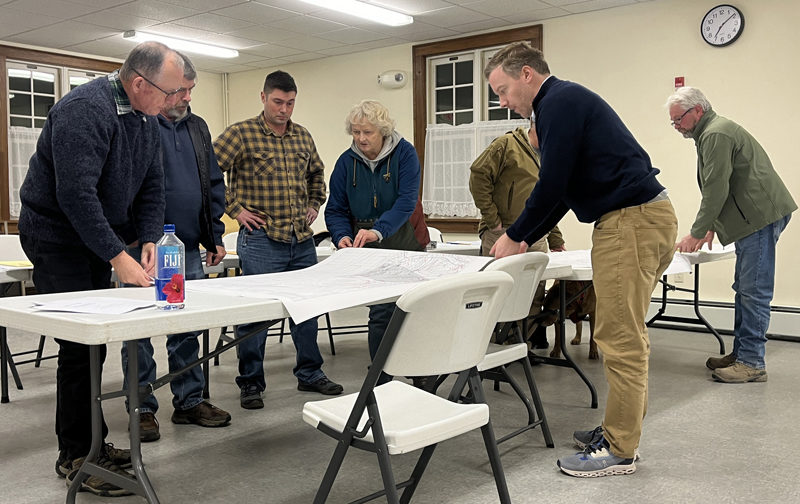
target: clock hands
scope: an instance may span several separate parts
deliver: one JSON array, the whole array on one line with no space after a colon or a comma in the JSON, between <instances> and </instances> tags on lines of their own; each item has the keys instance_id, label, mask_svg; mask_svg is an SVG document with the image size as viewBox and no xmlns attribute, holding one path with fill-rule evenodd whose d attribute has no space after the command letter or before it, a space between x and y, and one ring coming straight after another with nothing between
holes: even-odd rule
<instances>
[{"instance_id":1,"label":"clock hands","mask_svg":"<svg viewBox=\"0 0 800 504\"><path fill-rule=\"evenodd\" d=\"M714 37L716 40L716 38L724 25L725 24L731 19L737 15L734 13L722 23L720 25Z\"/></svg>"}]
</instances>

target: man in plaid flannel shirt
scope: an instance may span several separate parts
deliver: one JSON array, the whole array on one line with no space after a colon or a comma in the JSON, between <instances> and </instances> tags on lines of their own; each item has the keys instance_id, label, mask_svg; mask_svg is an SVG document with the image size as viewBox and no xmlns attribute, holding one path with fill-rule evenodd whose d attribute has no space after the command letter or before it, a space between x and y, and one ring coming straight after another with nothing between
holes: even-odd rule
<instances>
[{"instance_id":1,"label":"man in plaid flannel shirt","mask_svg":"<svg viewBox=\"0 0 800 504\"><path fill-rule=\"evenodd\" d=\"M243 274L248 275L297 270L316 264L317 260L311 226L325 200L324 167L311 136L305 128L291 121L297 90L294 80L287 72L277 71L267 75L261 97L265 110L256 117L231 125L213 143L221 170L228 173L226 213L240 224L237 247ZM323 361L317 343L317 319L297 324L290 320L290 329L297 353L297 362L293 371L298 380L298 390L319 392L328 395L339 395L344 388L328 379L321 369ZM240 400L242 408L251 409L263 408L262 393L266 387L263 366L266 330L262 331L239 345L239 376L235 379L241 391ZM244 324L238 327L239 335L249 332L258 324Z\"/></svg>"}]
</instances>

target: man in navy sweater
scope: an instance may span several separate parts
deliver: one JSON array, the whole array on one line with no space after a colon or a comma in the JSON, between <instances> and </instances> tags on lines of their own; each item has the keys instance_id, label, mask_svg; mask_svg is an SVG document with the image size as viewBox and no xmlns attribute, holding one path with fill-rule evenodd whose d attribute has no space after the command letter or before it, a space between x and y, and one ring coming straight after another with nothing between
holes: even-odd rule
<instances>
[{"instance_id":1,"label":"man in navy sweater","mask_svg":"<svg viewBox=\"0 0 800 504\"><path fill-rule=\"evenodd\" d=\"M176 234L185 246L185 279L190 280L205 277L198 245L205 247L205 263L209 266L216 265L227 255L221 238L225 228L221 218L225 208L225 189L223 176L216 160L208 127L202 118L192 113L189 105L197 74L189 58L182 54L184 65L184 76L177 104L166 103L158 117L164 173L166 202L164 222L175 224ZM229 424L231 417L229 413L204 400L202 395L205 381L201 368L196 366L170 380L174 410L171 419L175 424L194 424L206 427L221 427ZM198 359L200 331L168 335L166 339L169 369L172 373ZM142 400L140 407L140 438L143 443L160 439L159 425L155 417L159 404L152 392ZM139 340L139 383L143 386L156 380L156 364L153 358L153 347L149 339ZM127 347L122 345L122 369L127 370ZM127 386L127 372L124 379ZM133 254L138 255L138 247Z\"/></svg>"},{"instance_id":2,"label":"man in navy sweater","mask_svg":"<svg viewBox=\"0 0 800 504\"><path fill-rule=\"evenodd\" d=\"M677 231L677 220L665 189L656 180L657 169L652 166L649 157L617 115L600 96L581 86L552 76L541 52L520 41L505 47L489 61L484 72L501 105L535 121L541 152L540 180L534 188L521 215L497 242L491 251L497 258L524 252L528 245L541 238L571 209L582 222L594 222L592 253L593 281L597 298L595 340L604 357L604 369L609 388L603 424L592 431L575 431L574 440L583 451L557 461L561 471L573 476L590 477L634 473L643 418L647 407L649 340L645 324L645 318L653 289L672 258Z\"/></svg>"},{"instance_id":3,"label":"man in navy sweater","mask_svg":"<svg viewBox=\"0 0 800 504\"><path fill-rule=\"evenodd\" d=\"M121 282L148 287L154 264L154 244L162 234L164 205L163 176L156 115L165 104L175 104L182 83L183 59L161 43L142 43L131 51L120 70L77 87L54 105L45 122L20 193L22 208L19 221L20 239L26 254L34 265L33 280L39 293L66 292L109 288L112 265ZM56 429L60 449L55 471L70 484L89 452L92 438L89 346L57 338L58 345ZM111 471L126 474L120 465L130 465L130 452L104 445L95 463ZM81 489L103 496L127 495L131 493L94 476L82 481ZM126 252L126 245L136 241L142 244L141 265ZM109 429L103 421L102 432L104 439ZM102 345L100 356L104 361L107 348Z\"/></svg>"}]
</instances>

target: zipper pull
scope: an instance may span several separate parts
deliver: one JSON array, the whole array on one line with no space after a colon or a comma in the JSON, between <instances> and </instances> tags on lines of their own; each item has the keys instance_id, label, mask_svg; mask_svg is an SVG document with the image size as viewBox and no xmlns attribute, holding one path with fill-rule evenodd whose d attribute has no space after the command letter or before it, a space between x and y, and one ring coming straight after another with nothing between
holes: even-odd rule
<instances>
[{"instance_id":1,"label":"zipper pull","mask_svg":"<svg viewBox=\"0 0 800 504\"><path fill-rule=\"evenodd\" d=\"M374 195L373 198L373 202L374 208L377 208L377 195Z\"/></svg>"}]
</instances>

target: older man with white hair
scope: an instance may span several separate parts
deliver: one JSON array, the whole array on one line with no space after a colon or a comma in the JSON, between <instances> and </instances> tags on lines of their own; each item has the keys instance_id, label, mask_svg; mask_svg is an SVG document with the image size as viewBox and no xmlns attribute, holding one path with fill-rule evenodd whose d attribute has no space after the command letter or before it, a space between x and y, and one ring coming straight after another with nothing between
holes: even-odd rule
<instances>
[{"instance_id":1,"label":"older man with white hair","mask_svg":"<svg viewBox=\"0 0 800 504\"><path fill-rule=\"evenodd\" d=\"M737 123L716 114L701 90L690 87L681 87L666 102L673 127L685 137L694 139L698 153L697 178L702 194L700 206L690 233L677 243L676 249L683 252L695 252L706 242L710 247L716 233L722 244L736 243L736 262L733 288L735 292L734 349L728 356L708 358L706 364L715 380L726 383L765 382L767 378L765 363L766 332L769 326L771 301L774 289L776 246L779 237L797 206L788 190L774 169L767 154L754 137Z\"/></svg>"}]
</instances>

